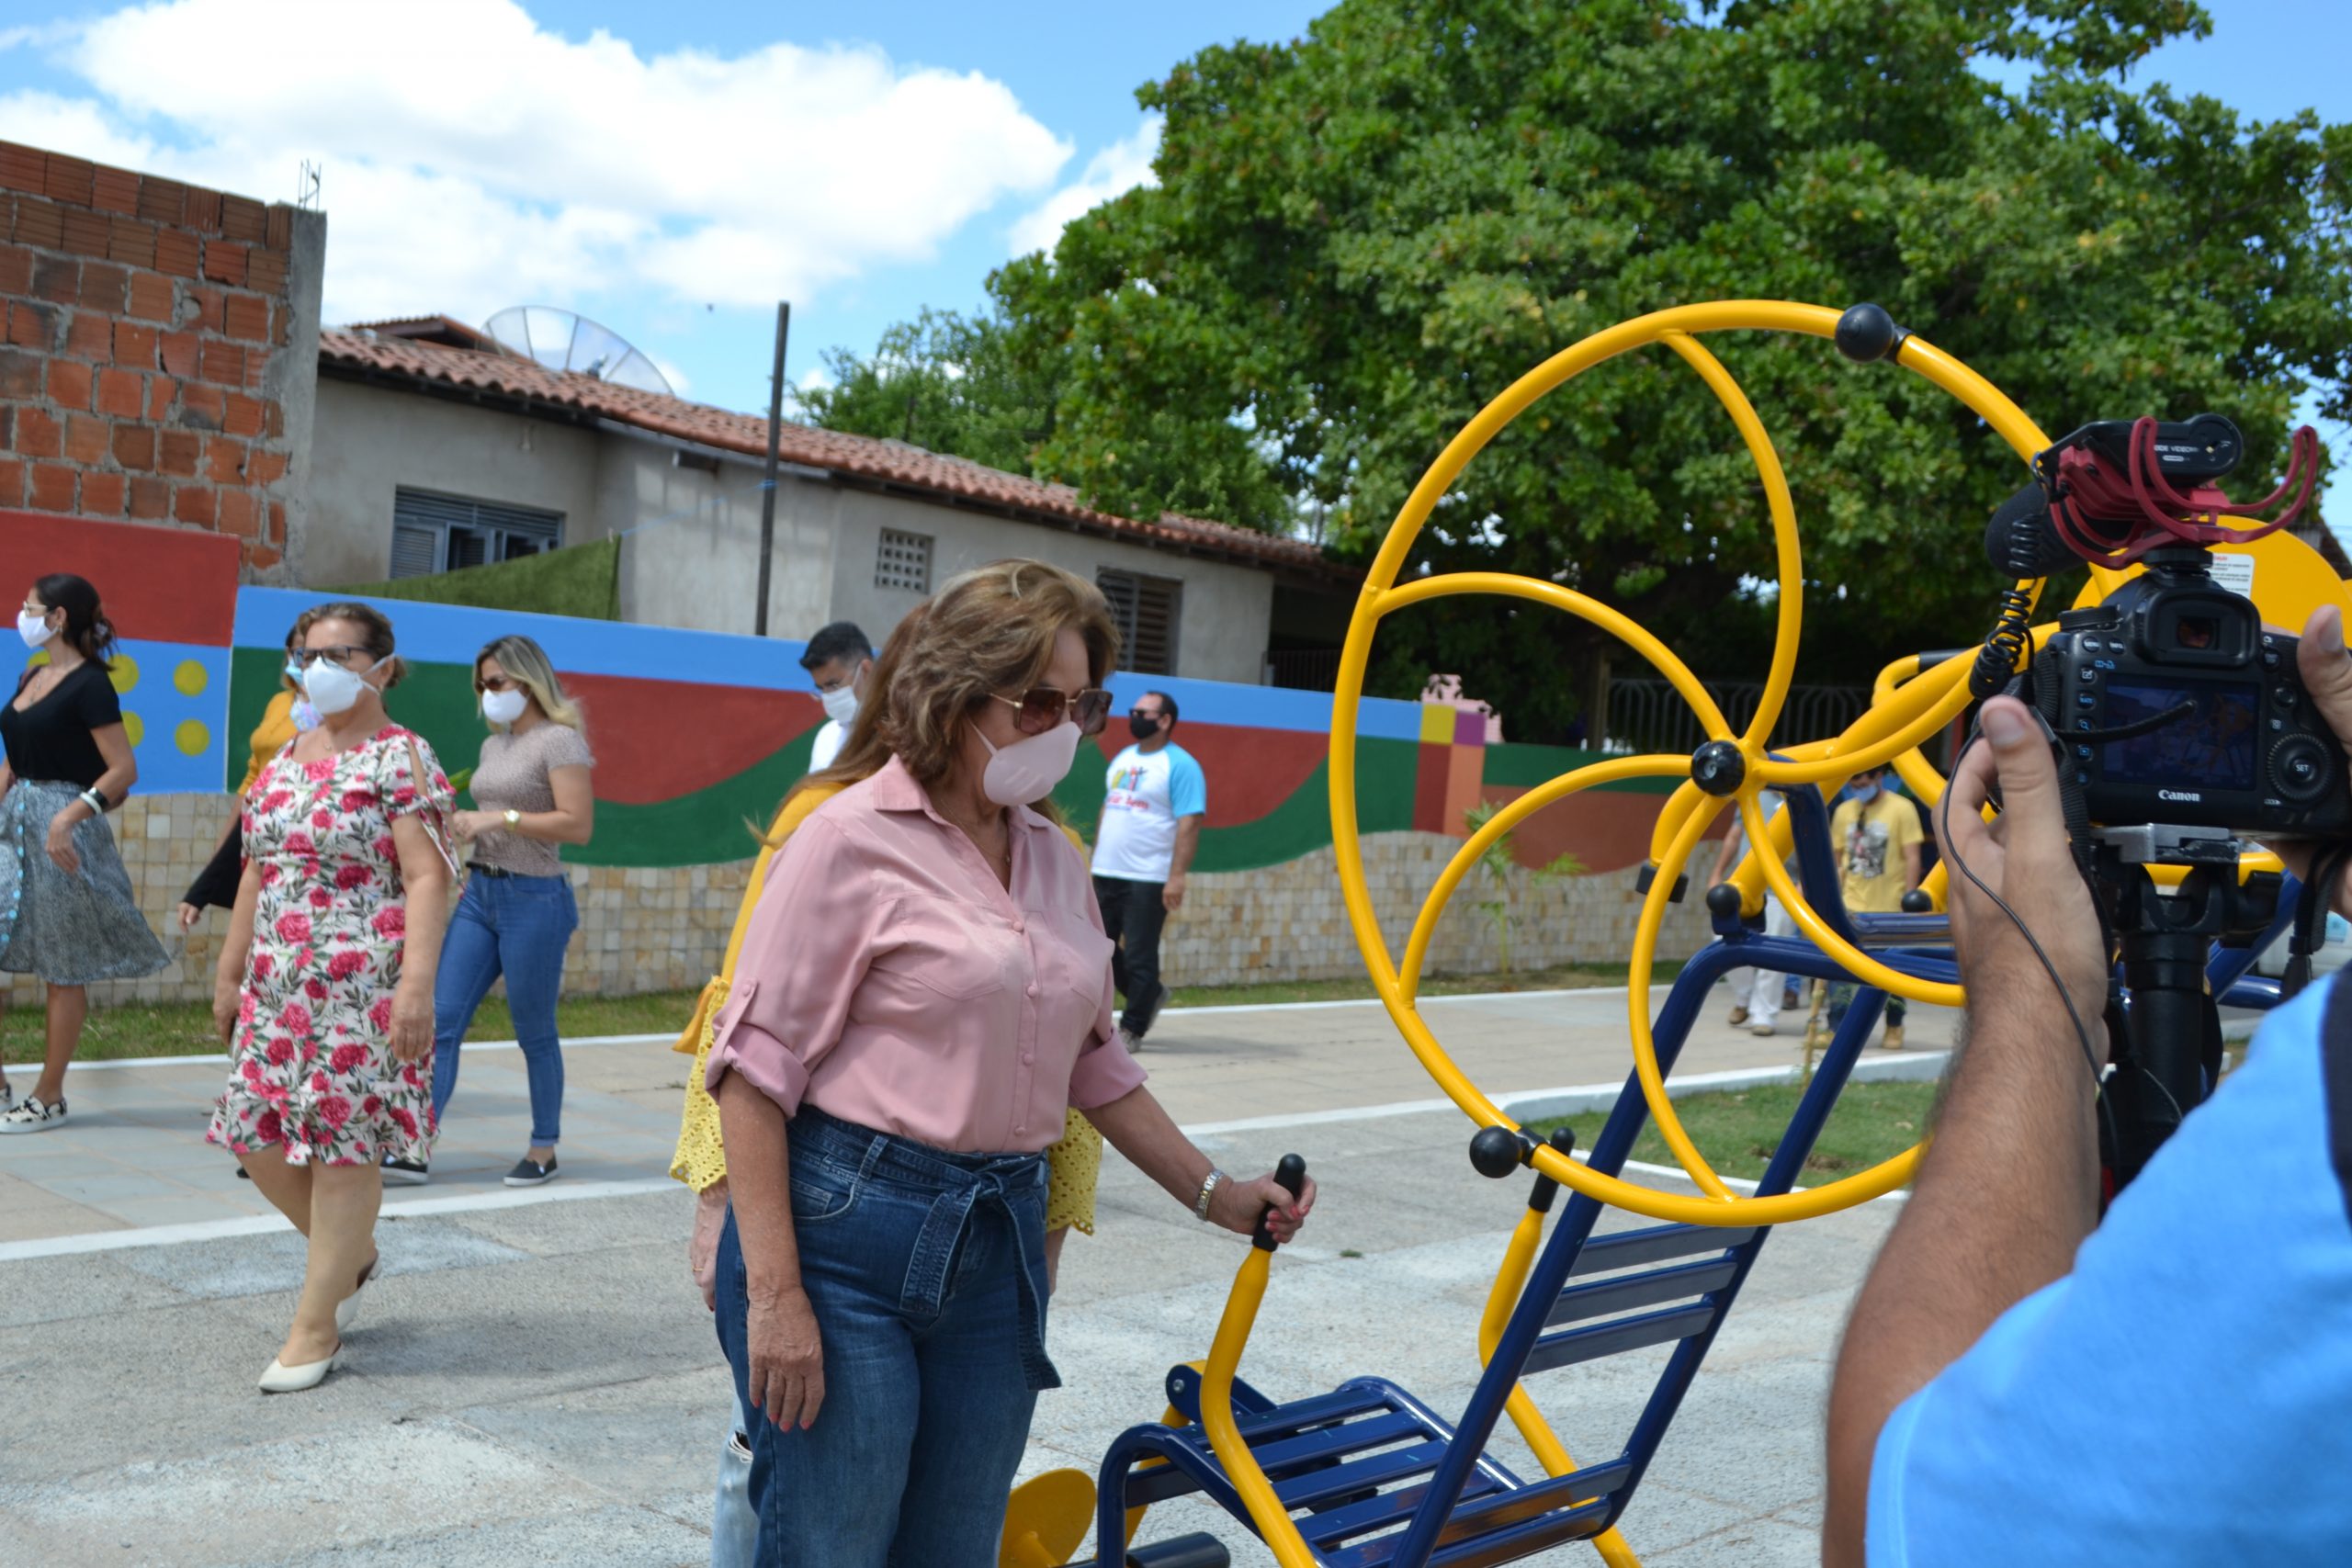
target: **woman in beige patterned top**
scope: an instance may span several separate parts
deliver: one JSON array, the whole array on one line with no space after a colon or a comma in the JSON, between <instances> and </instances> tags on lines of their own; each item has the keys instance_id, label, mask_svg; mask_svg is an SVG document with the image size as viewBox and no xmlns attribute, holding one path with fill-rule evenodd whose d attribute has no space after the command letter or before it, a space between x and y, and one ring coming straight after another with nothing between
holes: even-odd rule
<instances>
[{"instance_id":1,"label":"woman in beige patterned top","mask_svg":"<svg viewBox=\"0 0 2352 1568\"><path fill-rule=\"evenodd\" d=\"M588 843L593 829L592 754L581 728L582 718L539 646L526 636L493 640L476 658L475 688L492 733L484 741L469 788L479 808L456 813L451 826L469 848L468 882L449 926L436 987L433 1107L436 1126L456 1086L460 1043L490 987L503 976L526 1073L533 1125L527 1152L504 1179L507 1186L536 1186L556 1173L564 1073L556 1018L566 946L579 921L573 890L560 861L560 845ZM388 1179L421 1184L428 1176L424 1165L395 1162L387 1165Z\"/></svg>"}]
</instances>

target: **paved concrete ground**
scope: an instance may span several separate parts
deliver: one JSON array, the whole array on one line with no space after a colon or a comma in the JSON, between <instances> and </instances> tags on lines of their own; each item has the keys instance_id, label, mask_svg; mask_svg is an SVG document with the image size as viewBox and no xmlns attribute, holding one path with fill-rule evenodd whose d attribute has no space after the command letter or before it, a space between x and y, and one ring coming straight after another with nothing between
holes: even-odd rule
<instances>
[{"instance_id":1,"label":"paved concrete ground","mask_svg":"<svg viewBox=\"0 0 2352 1568\"><path fill-rule=\"evenodd\" d=\"M665 1165L681 1063L654 1047L607 1044L573 1051L564 1180L520 1206L401 1213L383 1225L387 1276L368 1292L345 1370L315 1393L265 1401L252 1387L282 1332L300 1269L299 1241L283 1229L174 1242L165 1201L206 1201L232 1222L254 1201L201 1145L201 1097L218 1065L77 1073L67 1130L0 1144L0 1362L15 1374L0 1416L0 1564L674 1564L707 1556L709 1483L728 1397L707 1319L684 1274L684 1190L637 1190ZM1335 1119L1336 1112L1430 1095L1375 1008L1169 1015L1146 1057L1162 1095L1187 1125L1306 1118L1204 1135L1222 1163L1239 1169L1295 1148L1324 1182L1324 1202L1302 1246L1284 1252L1243 1374L1281 1398L1375 1371L1456 1409L1475 1382L1474 1325L1524 1183L1486 1183L1467 1168L1465 1122L1452 1111ZM1775 1236L1624 1525L1629 1540L1657 1568L1811 1562L1816 1554L1819 1407L1838 1323L1894 1208L1882 1202ZM1204 1352L1243 1244L1198 1227L1116 1157L1106 1162L1098 1238L1072 1240L1050 1335L1068 1387L1042 1400L1024 1472L1093 1463L1116 1430L1159 1415L1165 1369ZM1622 997L1585 996L1430 1003L1430 1014L1482 1084L1499 1090L1606 1081L1623 1072ZM428 1205L490 1199L524 1132L519 1058L487 1051L470 1057ZM1662 1351L1546 1374L1532 1386L1573 1450L1601 1454L1623 1442ZM1690 1049L1693 1071L1787 1061L1795 1043L1735 1035L1714 1021ZM1271 1560L1214 1511L1178 1504L1155 1512L1146 1535L1212 1529L1245 1564ZM122 1168L109 1179L71 1168L94 1160ZM1508 1462L1528 1463L1513 1438L1496 1445ZM1581 1547L1542 1561L1596 1561Z\"/></svg>"}]
</instances>

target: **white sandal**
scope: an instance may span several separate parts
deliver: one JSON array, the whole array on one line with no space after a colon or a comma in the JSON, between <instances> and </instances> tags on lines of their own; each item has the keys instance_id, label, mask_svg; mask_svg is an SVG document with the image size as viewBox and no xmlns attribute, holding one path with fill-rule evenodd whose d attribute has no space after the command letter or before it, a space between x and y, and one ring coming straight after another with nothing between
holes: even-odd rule
<instances>
[{"instance_id":1,"label":"white sandal","mask_svg":"<svg viewBox=\"0 0 2352 1568\"><path fill-rule=\"evenodd\" d=\"M344 1358L343 1347L339 1343L334 1351L322 1360L289 1368L284 1366L275 1358L259 1380L258 1386L264 1393L282 1393L305 1391L317 1387L341 1364Z\"/></svg>"}]
</instances>

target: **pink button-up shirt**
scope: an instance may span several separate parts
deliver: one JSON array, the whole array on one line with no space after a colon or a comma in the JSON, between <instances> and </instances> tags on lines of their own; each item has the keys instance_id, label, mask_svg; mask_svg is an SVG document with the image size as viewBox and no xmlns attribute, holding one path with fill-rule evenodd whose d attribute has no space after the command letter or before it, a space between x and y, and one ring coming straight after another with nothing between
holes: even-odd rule
<instances>
[{"instance_id":1,"label":"pink button-up shirt","mask_svg":"<svg viewBox=\"0 0 2352 1568\"><path fill-rule=\"evenodd\" d=\"M936 812L921 785L895 758L879 773L824 803L775 853L737 964L730 997L716 1022L706 1085L715 1094L727 1072L739 1072L791 1114L805 1101L833 1116L957 1153L1039 1152L1063 1135L1066 1106L1092 1110L1139 1088L1147 1075L1114 1039L1110 953L1086 866L1062 830L1026 807L1012 810L1010 891L966 835Z\"/></svg>"}]
</instances>

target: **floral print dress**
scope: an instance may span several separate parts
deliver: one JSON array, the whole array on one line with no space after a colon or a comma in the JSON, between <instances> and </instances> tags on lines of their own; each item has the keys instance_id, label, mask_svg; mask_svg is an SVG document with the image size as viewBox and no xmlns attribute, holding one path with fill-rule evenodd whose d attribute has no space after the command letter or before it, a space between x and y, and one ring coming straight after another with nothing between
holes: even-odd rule
<instances>
[{"instance_id":1,"label":"floral print dress","mask_svg":"<svg viewBox=\"0 0 2352 1568\"><path fill-rule=\"evenodd\" d=\"M406 928L405 895L390 826L396 817L450 801L450 786L426 743L399 726L389 726L356 749L304 763L283 752L265 768L249 795L243 820L243 843L261 882L233 1042L232 1075L209 1129L207 1140L243 1154L280 1143L290 1164L374 1165L386 1156L426 1162L434 1134L431 1057L402 1065L392 1057L389 1032ZM429 781L421 789L415 773L420 761Z\"/></svg>"}]
</instances>

